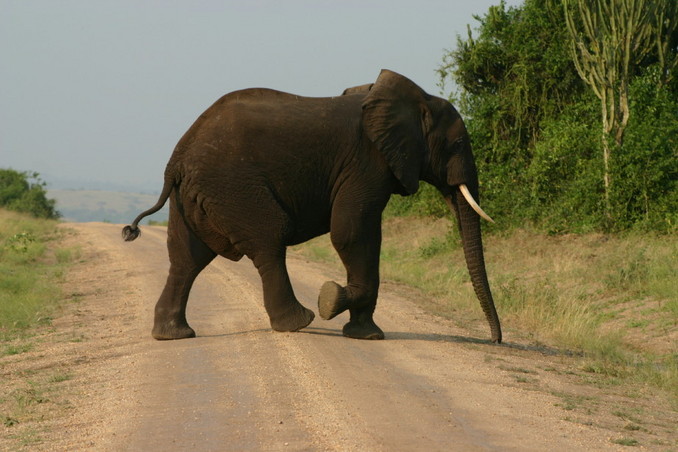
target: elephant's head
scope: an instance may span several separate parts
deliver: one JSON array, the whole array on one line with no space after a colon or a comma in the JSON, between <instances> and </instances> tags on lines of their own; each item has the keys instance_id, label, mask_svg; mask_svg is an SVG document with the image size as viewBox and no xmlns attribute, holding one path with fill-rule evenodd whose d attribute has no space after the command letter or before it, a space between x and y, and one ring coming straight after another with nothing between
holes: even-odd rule
<instances>
[{"instance_id":1,"label":"elephant's head","mask_svg":"<svg viewBox=\"0 0 678 452\"><path fill-rule=\"evenodd\" d=\"M419 189L419 179L431 183L442 193L458 220L467 265L474 288L490 326L493 342L502 342L500 323L495 308L486 273L480 227L480 217L493 221L478 207L478 177L468 134L461 116L448 101L428 94L410 80L394 72L383 70L363 101L363 128L368 138L384 155L393 173L400 183L402 195L413 194Z\"/></svg>"}]
</instances>

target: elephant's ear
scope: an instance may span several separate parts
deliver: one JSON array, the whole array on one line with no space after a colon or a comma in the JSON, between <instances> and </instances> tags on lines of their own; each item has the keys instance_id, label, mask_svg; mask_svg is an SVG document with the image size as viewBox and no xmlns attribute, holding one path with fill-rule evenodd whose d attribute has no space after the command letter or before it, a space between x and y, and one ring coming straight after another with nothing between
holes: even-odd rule
<instances>
[{"instance_id":1,"label":"elephant's ear","mask_svg":"<svg viewBox=\"0 0 678 452\"><path fill-rule=\"evenodd\" d=\"M426 150L425 129L430 118L425 102L430 96L410 80L392 71L382 70L377 80L362 103L363 112L362 121L364 130L368 138L384 155L391 170L402 185L408 195L418 191L420 174Z\"/></svg>"}]
</instances>

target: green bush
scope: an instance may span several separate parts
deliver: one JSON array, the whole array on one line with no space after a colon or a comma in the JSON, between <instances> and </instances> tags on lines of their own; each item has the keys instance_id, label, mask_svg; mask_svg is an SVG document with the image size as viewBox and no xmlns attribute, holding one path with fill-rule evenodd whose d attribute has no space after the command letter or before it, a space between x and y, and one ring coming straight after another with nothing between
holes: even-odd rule
<instances>
[{"instance_id":1,"label":"green bush","mask_svg":"<svg viewBox=\"0 0 678 452\"><path fill-rule=\"evenodd\" d=\"M590 126L596 113L597 100L592 97L585 97L558 116L543 121L543 129L539 140L535 143L533 156L524 177L524 181L529 191L529 204L526 208L526 217L533 223L550 232L590 231L600 228L603 218L602 191L602 162L599 130Z\"/></svg>"},{"instance_id":2,"label":"green bush","mask_svg":"<svg viewBox=\"0 0 678 452\"><path fill-rule=\"evenodd\" d=\"M602 128L600 102L577 74L570 51L571 39L566 29L562 4L548 0L526 0L520 7L507 7L504 1L490 8L484 16L475 16L479 26L465 38L458 37L457 48L445 54L439 72L443 87L447 79L453 79L459 90L454 96L467 124L478 168L483 207L498 223L491 228L507 229L529 225L550 232L622 231L636 229L675 232L678 219L678 64L663 72L659 67L658 56L651 52L630 70L632 76L629 94L630 116L623 143L612 145L610 159L610 186L606 193L603 176ZM408 204L406 212L429 210L428 197L422 196L407 202L427 204L422 207ZM665 56L667 61L678 59L673 43ZM670 42L678 42L678 30Z\"/></svg>"},{"instance_id":3,"label":"green bush","mask_svg":"<svg viewBox=\"0 0 678 452\"><path fill-rule=\"evenodd\" d=\"M21 172L10 169L0 169L0 207L15 211L29 214L38 218L52 219L56 219L61 216L55 207L56 201L52 199L47 199L45 188L46 183L41 180L38 173Z\"/></svg>"},{"instance_id":4,"label":"green bush","mask_svg":"<svg viewBox=\"0 0 678 452\"><path fill-rule=\"evenodd\" d=\"M526 0L521 7L507 7L504 2L490 8L484 16L475 16L479 27L465 39L458 37L457 48L444 56L439 72L442 82L451 77L459 88L458 106L465 117L478 167L483 208L494 217L499 228L519 226L534 218L533 188L531 183L535 170L529 174L535 151L535 144L540 140L545 122L557 118L561 112L567 112L585 90L569 55L569 46L561 8L550 8L547 0ZM552 175L543 176L552 180Z\"/></svg>"},{"instance_id":5,"label":"green bush","mask_svg":"<svg viewBox=\"0 0 678 452\"><path fill-rule=\"evenodd\" d=\"M612 180L611 203L618 229L640 228L667 231L676 230L678 222L678 100L675 92L671 92L669 87L660 83L660 74L656 66L651 66L642 75L634 80L630 88L631 108L631 117L622 148L618 149L612 160Z\"/></svg>"}]
</instances>

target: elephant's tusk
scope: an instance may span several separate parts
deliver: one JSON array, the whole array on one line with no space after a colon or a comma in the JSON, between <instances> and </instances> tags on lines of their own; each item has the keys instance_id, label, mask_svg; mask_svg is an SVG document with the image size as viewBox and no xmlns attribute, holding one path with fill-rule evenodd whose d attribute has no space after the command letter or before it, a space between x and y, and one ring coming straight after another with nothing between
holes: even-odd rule
<instances>
[{"instance_id":1,"label":"elephant's tusk","mask_svg":"<svg viewBox=\"0 0 678 452\"><path fill-rule=\"evenodd\" d=\"M460 184L459 189L468 203L473 209L477 213L483 218L489 222L494 223L491 217L484 212L476 202L465 184Z\"/></svg>"}]
</instances>

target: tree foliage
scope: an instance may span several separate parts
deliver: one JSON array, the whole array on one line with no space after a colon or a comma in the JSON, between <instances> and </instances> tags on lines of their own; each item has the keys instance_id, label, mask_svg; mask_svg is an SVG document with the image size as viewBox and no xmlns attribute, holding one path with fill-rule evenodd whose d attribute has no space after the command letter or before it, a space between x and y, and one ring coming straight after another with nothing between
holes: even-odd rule
<instances>
[{"instance_id":1,"label":"tree foliage","mask_svg":"<svg viewBox=\"0 0 678 452\"><path fill-rule=\"evenodd\" d=\"M39 173L33 172L21 172L10 169L0 169L0 206L7 209L30 214L39 218L56 219L60 217L59 213L55 208L56 201L52 199L48 199L45 189L46 183L40 179Z\"/></svg>"},{"instance_id":2,"label":"tree foliage","mask_svg":"<svg viewBox=\"0 0 678 452\"><path fill-rule=\"evenodd\" d=\"M672 230L676 227L678 206L676 191L677 165L678 89L676 63L678 51L678 37L671 25L676 19L675 6L661 7L673 0L646 1L652 8L647 17L664 17L659 21L650 22L648 36L644 42L650 44L640 57L629 59L626 136L607 163L611 181L606 190L604 175L606 171L602 156L600 100L580 77L581 64L574 61L572 50L573 41L567 26L566 11L561 2L552 0L527 0L519 7L507 8L503 1L491 7L484 16L476 16L477 29L469 29L466 37L458 37L456 48L445 53L439 72L443 86L455 83L454 101L465 116L479 169L484 207L506 227L530 223L551 231L621 230L636 227Z\"/></svg>"},{"instance_id":3,"label":"tree foliage","mask_svg":"<svg viewBox=\"0 0 678 452\"><path fill-rule=\"evenodd\" d=\"M619 152L630 117L629 90L631 78L642 70L642 62L655 49L661 72L665 73L671 65L668 45L672 34L676 27L676 4L674 0L563 0L563 7L567 28L571 38L571 55L577 71L582 79L593 91L601 103L602 141L606 214L610 216L610 181L611 177L610 154Z\"/></svg>"},{"instance_id":4,"label":"tree foliage","mask_svg":"<svg viewBox=\"0 0 678 452\"><path fill-rule=\"evenodd\" d=\"M529 1L524 8L511 8L507 10L503 2L490 8L485 17L474 16L479 23L478 37L474 38L469 25L467 40L458 37L457 49L446 54L443 58L443 65L438 69L442 81L451 77L461 89L460 107L486 124L493 146L504 143L525 151L538 136L539 123L544 118L563 108L562 100L578 90L580 85L570 59L566 51L566 34L558 25L562 20L562 14L546 14L544 10L545 0Z\"/></svg>"}]
</instances>

